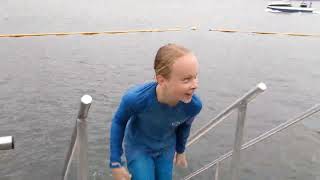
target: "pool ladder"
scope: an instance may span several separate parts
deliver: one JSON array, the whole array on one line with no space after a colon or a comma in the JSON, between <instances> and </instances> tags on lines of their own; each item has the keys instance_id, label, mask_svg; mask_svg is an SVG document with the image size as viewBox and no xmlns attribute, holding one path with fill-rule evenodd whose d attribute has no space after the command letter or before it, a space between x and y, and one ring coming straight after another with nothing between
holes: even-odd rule
<instances>
[{"instance_id":1,"label":"pool ladder","mask_svg":"<svg viewBox=\"0 0 320 180\"><path fill-rule=\"evenodd\" d=\"M260 83L234 102L192 135L190 137L187 143L187 147L195 143L201 137L222 122L234 111L238 111L237 122L235 134L235 138L232 150L216 159L210 163L184 177L183 180L188 180L198 175L211 167L215 166L215 180L219 180L220 163L226 159L232 156L230 170L232 180L239 180L239 168L241 151L246 149L258 143L283 130L320 111L320 104L315 105L298 116L281 124L278 126L251 140L244 144L242 144L246 116L247 106L253 99L267 89L266 85L264 83ZM92 100L91 96L85 95L81 98L81 102L77 120L72 134L71 141L65 160L62 176L62 180L67 180L69 170L72 158L75 156L75 149L78 149L77 157L79 159L77 179L80 180L88 180L88 159L87 154L88 146L87 123L86 119L88 115L88 113Z\"/></svg>"}]
</instances>

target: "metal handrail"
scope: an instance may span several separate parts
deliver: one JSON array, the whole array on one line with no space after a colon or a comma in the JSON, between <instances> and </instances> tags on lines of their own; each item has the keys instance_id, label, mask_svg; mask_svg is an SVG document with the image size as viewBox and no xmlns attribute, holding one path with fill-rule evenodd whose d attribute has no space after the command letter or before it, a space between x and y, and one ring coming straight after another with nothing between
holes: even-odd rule
<instances>
[{"instance_id":1,"label":"metal handrail","mask_svg":"<svg viewBox=\"0 0 320 180\"><path fill-rule=\"evenodd\" d=\"M217 162L217 163L215 171L215 179L213 180L219 180L220 166L220 162Z\"/></svg>"},{"instance_id":2,"label":"metal handrail","mask_svg":"<svg viewBox=\"0 0 320 180\"><path fill-rule=\"evenodd\" d=\"M14 140L13 136L3 136L5 137L0 137L0 150L7 150L14 149Z\"/></svg>"},{"instance_id":3,"label":"metal handrail","mask_svg":"<svg viewBox=\"0 0 320 180\"><path fill-rule=\"evenodd\" d=\"M256 87L247 92L247 93L237 100L214 118L201 128L193 135L191 137L188 143L187 142L187 146L189 146L195 142L202 136L204 135L219 124L220 123L227 117L230 115L233 110L238 109L238 117L235 135L235 139L233 147L234 156L232 158L231 164L231 168L232 180L238 180L239 178L239 171L240 157L241 147L243 136L245 121L246 112L247 108L247 104L259 94L265 91L267 87L264 83L259 83Z\"/></svg>"},{"instance_id":4,"label":"metal handrail","mask_svg":"<svg viewBox=\"0 0 320 180\"><path fill-rule=\"evenodd\" d=\"M300 115L292 119L287 121L257 137L253 139L242 145L241 151L242 150L244 150L264 140L281 131L301 121L306 118L307 118L320 111L320 104L317 104ZM184 178L182 179L184 180L188 180L206 170L231 156L232 156L232 151L229 151L229 152L221 156L210 163L195 171Z\"/></svg>"},{"instance_id":5,"label":"metal handrail","mask_svg":"<svg viewBox=\"0 0 320 180\"><path fill-rule=\"evenodd\" d=\"M219 124L226 118L230 115L233 110L239 107L240 104L247 103L254 99L256 96L265 91L267 87L266 86L265 84L261 82L255 87L249 91L244 95L238 99L232 104L211 120L201 128L194 133L194 134L190 136L189 141L188 141L186 146L188 147L189 146L195 142L202 136L204 135L213 128L217 126Z\"/></svg>"},{"instance_id":6,"label":"metal handrail","mask_svg":"<svg viewBox=\"0 0 320 180\"><path fill-rule=\"evenodd\" d=\"M71 141L65 160L65 162L62 174L62 180L67 180L69 169L70 169L71 161L75 155L75 152L77 148L78 150L79 165L78 168L78 179L81 180L87 180L88 178L88 141L87 124L86 117L87 119L89 109L92 101L92 97L88 95L84 95L81 99L80 108L78 114L76 123L72 134Z\"/></svg>"}]
</instances>

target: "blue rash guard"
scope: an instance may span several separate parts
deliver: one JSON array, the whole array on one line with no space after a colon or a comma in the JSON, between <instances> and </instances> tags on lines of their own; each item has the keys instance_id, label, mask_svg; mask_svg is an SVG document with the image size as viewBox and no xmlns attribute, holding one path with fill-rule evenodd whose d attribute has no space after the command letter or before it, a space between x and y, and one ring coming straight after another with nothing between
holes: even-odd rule
<instances>
[{"instance_id":1,"label":"blue rash guard","mask_svg":"<svg viewBox=\"0 0 320 180\"><path fill-rule=\"evenodd\" d=\"M124 138L124 146L128 163L136 157L137 151L149 151L153 152L162 151L173 147L177 153L184 153L186 143L190 132L191 124L196 116L200 111L202 107L202 103L198 96L194 95L190 103L185 103L181 101L176 105L172 107L157 100L156 91L157 82L149 82L144 84L136 86L128 90L123 96L120 104L112 120L110 135L110 167L112 168L121 166L121 156L123 153L122 143Z\"/></svg>"}]
</instances>

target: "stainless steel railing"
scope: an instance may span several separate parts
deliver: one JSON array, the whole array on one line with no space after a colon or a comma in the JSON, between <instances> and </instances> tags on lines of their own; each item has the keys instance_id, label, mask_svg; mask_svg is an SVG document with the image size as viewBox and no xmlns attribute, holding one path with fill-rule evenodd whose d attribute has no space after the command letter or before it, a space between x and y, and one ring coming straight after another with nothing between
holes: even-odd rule
<instances>
[{"instance_id":1,"label":"stainless steel railing","mask_svg":"<svg viewBox=\"0 0 320 180\"><path fill-rule=\"evenodd\" d=\"M87 152L88 148L87 141L87 130L86 119L91 103L92 99L90 95L86 95L81 98L81 104L78 116L75 127L72 134L71 141L65 160L64 168L63 169L62 180L67 180L69 170L71 162L77 148L79 152L78 155L79 159L78 174L78 180L88 180L88 163ZM236 134L236 140L234 146L234 150L236 155L233 161L233 169L237 170L240 159L240 148L242 140L245 117L247 104L259 94L263 92L266 88L266 85L263 83L259 83L256 87L249 91L221 113L193 135L190 139L186 146L189 146L199 139L202 136L225 119L234 109L238 109L239 113L237 129ZM235 177L237 176L237 171L234 171ZM218 173L215 175L218 176Z\"/></svg>"},{"instance_id":2,"label":"stainless steel railing","mask_svg":"<svg viewBox=\"0 0 320 180\"><path fill-rule=\"evenodd\" d=\"M267 86L263 83L259 83L258 85L249 91L244 95L238 99L233 103L225 109L201 128L198 130L192 135L191 135L187 144L187 146L189 146L195 142L202 136L215 127L219 124L232 113L234 109L238 108L240 104L246 104L250 102L252 100L258 95L266 90Z\"/></svg>"},{"instance_id":3,"label":"stainless steel railing","mask_svg":"<svg viewBox=\"0 0 320 180\"><path fill-rule=\"evenodd\" d=\"M189 142L188 140L187 146L189 146L197 141L201 137L204 135L213 128L217 126L220 123L234 111L232 110L238 110L238 117L234 143L233 148L233 154L234 154L232 158L231 165L232 180L238 180L239 178L239 168L240 156L240 152L243 136L243 132L244 128L247 105L251 100L252 100L258 95L266 90L267 86L263 83L259 83L257 86L250 90L243 96L237 100L232 104L224 110L213 119L211 120L205 125L197 131L196 131L194 135L191 136Z\"/></svg>"},{"instance_id":4,"label":"stainless steel railing","mask_svg":"<svg viewBox=\"0 0 320 180\"><path fill-rule=\"evenodd\" d=\"M13 136L3 136L5 137L0 137L0 150L7 150L14 149L14 140Z\"/></svg>"},{"instance_id":5,"label":"stainless steel railing","mask_svg":"<svg viewBox=\"0 0 320 180\"><path fill-rule=\"evenodd\" d=\"M77 120L72 134L71 141L65 160L65 162L62 175L62 180L67 180L68 174L70 168L71 162L76 153L76 149L78 151L77 156L79 160L79 163L77 173L78 171L77 179L80 180L87 180L88 178L88 140L87 126L87 122L86 117L87 119L89 109L92 101L92 97L88 95L85 95L81 98L81 102Z\"/></svg>"},{"instance_id":6,"label":"stainless steel railing","mask_svg":"<svg viewBox=\"0 0 320 180\"><path fill-rule=\"evenodd\" d=\"M241 151L260 142L298 122L320 111L320 104L311 108L299 116L282 124L271 130L255 138L244 144L242 144L244 126L247 107L248 103L258 95L266 90L266 85L260 82L257 86L249 91L243 96L237 100L205 125L193 134L187 144L189 146L199 140L204 135L219 124L235 110L238 110L238 117L236 129L234 145L233 146L233 150L225 154L182 179L187 180L192 178L213 166L216 165L215 174L215 180L219 179L220 162L232 156L231 165L231 169L232 180L239 180L239 171L240 155ZM78 150L78 154L79 162L77 179L82 180L88 180L88 159L87 155L88 147L87 126L87 122L86 120L92 100L91 96L85 94L81 99L81 103L77 121L72 134L70 146L65 160L65 164L63 169L62 180L67 180L67 176L69 171L72 159L75 155L76 149ZM1 149L1 138L0 140L0 151Z\"/></svg>"},{"instance_id":7,"label":"stainless steel railing","mask_svg":"<svg viewBox=\"0 0 320 180\"><path fill-rule=\"evenodd\" d=\"M283 123L267 132L253 139L242 145L240 150L243 150L248 148L264 140L281 131L303 120L304 119L309 117L320 111L320 104L318 104L309 109L300 115L284 123ZM219 164L221 162L228 158L228 157L233 156L234 152L233 151L229 151L229 152L221 156L210 163L204 166L196 171L193 172L184 178L183 180L187 180L192 178L199 174L217 164L216 169L216 179L214 180L218 180Z\"/></svg>"}]
</instances>

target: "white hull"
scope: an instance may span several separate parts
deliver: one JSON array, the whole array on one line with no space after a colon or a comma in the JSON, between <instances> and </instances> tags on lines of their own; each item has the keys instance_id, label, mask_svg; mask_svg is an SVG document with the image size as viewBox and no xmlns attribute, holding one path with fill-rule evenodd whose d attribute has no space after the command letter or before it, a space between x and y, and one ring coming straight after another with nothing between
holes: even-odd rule
<instances>
[{"instance_id":1,"label":"white hull","mask_svg":"<svg viewBox=\"0 0 320 180\"><path fill-rule=\"evenodd\" d=\"M273 6L267 6L267 8L274 10L285 12L313 12L314 10L313 8L309 8L295 7L289 7Z\"/></svg>"}]
</instances>

